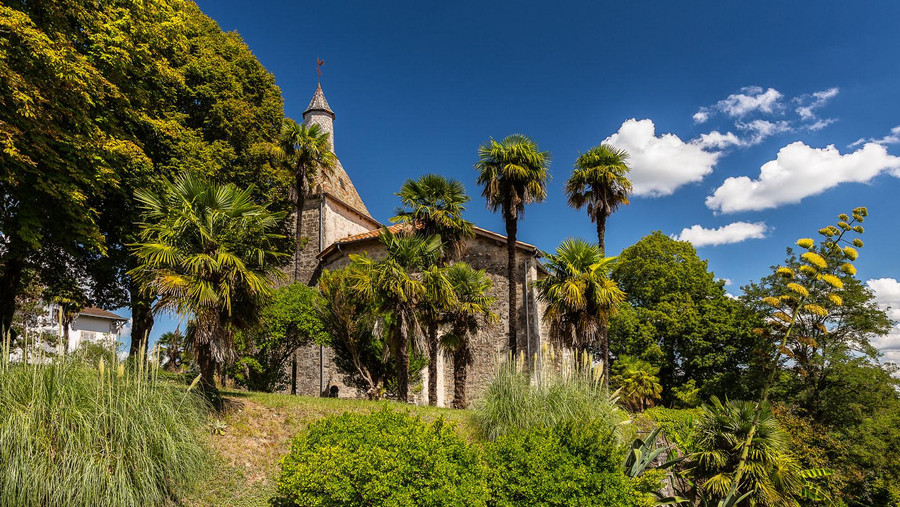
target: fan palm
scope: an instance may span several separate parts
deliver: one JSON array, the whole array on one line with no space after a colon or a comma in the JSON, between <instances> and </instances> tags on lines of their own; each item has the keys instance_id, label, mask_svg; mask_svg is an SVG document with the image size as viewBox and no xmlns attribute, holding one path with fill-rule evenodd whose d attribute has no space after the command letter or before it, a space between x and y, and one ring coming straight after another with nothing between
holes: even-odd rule
<instances>
[{"instance_id":1,"label":"fan palm","mask_svg":"<svg viewBox=\"0 0 900 507\"><path fill-rule=\"evenodd\" d=\"M606 384L609 370L609 349L605 331L608 324L608 319L625 299L625 295L608 273L614 258L603 257L598 247L578 238L570 238L563 241L554 254L548 255L545 265L549 275L535 283L539 291L539 297L547 303L543 319L549 323L551 335L564 345L578 348L599 345L602 351L604 372L604 384Z\"/></svg>"},{"instance_id":2,"label":"fan palm","mask_svg":"<svg viewBox=\"0 0 900 507\"><path fill-rule=\"evenodd\" d=\"M498 321L498 317L489 309L497 299L488 295L492 283L483 270L476 270L464 262L457 262L447 268L446 276L452 288L456 300L451 309L445 312L442 321L449 326L449 331L441 337L442 345L453 354L454 385L453 407L462 409L467 407L466 391L467 369L472 360L470 346L471 338L477 334L482 323Z\"/></svg>"},{"instance_id":3,"label":"fan palm","mask_svg":"<svg viewBox=\"0 0 900 507\"><path fill-rule=\"evenodd\" d=\"M315 187L321 173L330 174L334 168L337 160L332 150L328 132L316 124L309 125L299 124L290 118L284 118L279 142L276 149L276 155L281 166L290 173L293 180L292 196L295 216L293 264L291 272L291 281L295 283L299 279L300 267L299 259L303 244L301 240L302 215L306 197Z\"/></svg>"},{"instance_id":4,"label":"fan palm","mask_svg":"<svg viewBox=\"0 0 900 507\"><path fill-rule=\"evenodd\" d=\"M754 419L757 403L740 401L729 401L723 404L718 398L712 397L708 405L704 405L695 425L694 448L686 471L697 489L694 493L697 497L725 498L730 492L736 469ZM748 505L798 505L792 495L801 491L804 485L803 473L795 459L791 457L788 436L780 427L769 405L765 403L761 407L756 429L749 448L746 474L736 493L739 497L749 493L746 499Z\"/></svg>"},{"instance_id":5,"label":"fan palm","mask_svg":"<svg viewBox=\"0 0 900 507\"><path fill-rule=\"evenodd\" d=\"M213 387L215 369L233 356L232 330L251 325L262 299L271 293L273 279L279 275L278 262L285 254L277 247L284 237L276 232L284 214L271 212L264 206L252 202L252 189L242 190L233 185L216 185L189 173L171 183L167 183L159 194L144 189L135 193L142 211L143 221L140 225L140 243L130 245L139 265L130 272L148 295L156 298L154 311L166 310L193 317L196 326L191 334L193 351L206 387Z\"/></svg>"},{"instance_id":6,"label":"fan palm","mask_svg":"<svg viewBox=\"0 0 900 507\"><path fill-rule=\"evenodd\" d=\"M642 411L652 405L654 401L661 398L662 388L658 379L659 369L648 362L634 357L624 356L619 358L616 363L615 374L612 378L613 383L620 389L620 398L628 408L634 411Z\"/></svg>"},{"instance_id":7,"label":"fan palm","mask_svg":"<svg viewBox=\"0 0 900 507\"><path fill-rule=\"evenodd\" d=\"M543 201L546 197L546 187L550 177L549 167L550 161L550 152L541 152L534 141L521 134L513 134L498 142L493 139L479 147L479 161L474 165L478 173L477 183L483 187L482 195L486 198L487 208L494 212L500 210L505 221L507 237L508 263L507 269L509 308L509 348L514 356L517 351L517 337L516 326L517 322L516 279L516 249L517 221L523 217L525 204Z\"/></svg>"},{"instance_id":8,"label":"fan palm","mask_svg":"<svg viewBox=\"0 0 900 507\"><path fill-rule=\"evenodd\" d=\"M442 254L441 241L437 235L424 239L414 235L395 235L385 228L381 230L380 239L386 250L386 258L377 260L365 254L350 254L349 284L357 296L372 302L384 321L389 349L397 360L398 389L400 401L408 401L410 336L418 329L417 310L433 287L424 281L429 276L422 273L434 267Z\"/></svg>"},{"instance_id":9,"label":"fan palm","mask_svg":"<svg viewBox=\"0 0 900 507\"><path fill-rule=\"evenodd\" d=\"M626 178L629 171L627 163L628 155L626 151L617 149L605 143L589 150L577 158L572 175L566 183L565 189L570 205L577 209L586 206L590 220L596 223L599 248L601 255L605 255L605 231L607 218L621 206L629 204L628 196L632 189L632 183Z\"/></svg>"},{"instance_id":10,"label":"fan palm","mask_svg":"<svg viewBox=\"0 0 900 507\"><path fill-rule=\"evenodd\" d=\"M390 221L414 224L418 235L422 237L438 235L443 242L444 256L440 264L445 264L451 256L459 257L464 250L466 239L474 236L473 224L461 217L466 205L470 199L461 183L435 174L427 174L416 180L408 179L396 195L400 197L403 207L397 210L397 215ZM437 399L437 360L439 345L437 341L438 323L446 300L427 298L422 313L422 320L427 332L427 345L429 357L429 404L435 406Z\"/></svg>"}]
</instances>

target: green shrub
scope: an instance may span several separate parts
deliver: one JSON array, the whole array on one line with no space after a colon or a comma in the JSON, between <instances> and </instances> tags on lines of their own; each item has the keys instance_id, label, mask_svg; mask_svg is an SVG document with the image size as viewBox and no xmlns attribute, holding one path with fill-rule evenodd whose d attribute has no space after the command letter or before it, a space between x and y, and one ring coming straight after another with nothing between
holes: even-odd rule
<instances>
[{"instance_id":1,"label":"green shrub","mask_svg":"<svg viewBox=\"0 0 900 507\"><path fill-rule=\"evenodd\" d=\"M693 446L693 440L692 435L694 422L700 413L700 409L672 409L661 407L652 407L644 412L644 415L653 421L654 425L660 427L662 435L673 444L675 444L681 454L689 452Z\"/></svg>"},{"instance_id":2,"label":"green shrub","mask_svg":"<svg viewBox=\"0 0 900 507\"><path fill-rule=\"evenodd\" d=\"M347 413L318 420L294 439L290 453L281 460L282 468L277 487L278 495L273 501L274 505L323 506L368 505L412 506L416 505L451 506L484 505L488 497L484 468L476 448L468 446L456 433L454 428L440 419L430 424L408 414L384 410L368 415Z\"/></svg>"},{"instance_id":3,"label":"green shrub","mask_svg":"<svg viewBox=\"0 0 900 507\"><path fill-rule=\"evenodd\" d=\"M122 364L100 362L97 368L75 360L59 360L45 365L0 364L0 505L67 505L161 505L170 501L202 475L207 456L199 434L206 419L198 397L173 384L155 379L155 369L135 371Z\"/></svg>"},{"instance_id":4,"label":"green shrub","mask_svg":"<svg viewBox=\"0 0 900 507\"><path fill-rule=\"evenodd\" d=\"M648 495L638 490L637 483L625 476L622 469L623 453L616 441L615 428L599 421L586 425L563 424L552 428L536 428L508 433L486 445L485 459L490 470L491 505L496 506L628 506L653 504Z\"/></svg>"}]
</instances>

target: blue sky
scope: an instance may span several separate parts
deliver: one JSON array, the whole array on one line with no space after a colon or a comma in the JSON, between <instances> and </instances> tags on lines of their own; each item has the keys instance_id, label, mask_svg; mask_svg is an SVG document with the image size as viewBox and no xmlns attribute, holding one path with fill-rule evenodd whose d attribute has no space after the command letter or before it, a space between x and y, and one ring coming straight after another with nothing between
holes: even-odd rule
<instances>
[{"instance_id":1,"label":"blue sky","mask_svg":"<svg viewBox=\"0 0 900 507\"><path fill-rule=\"evenodd\" d=\"M858 264L861 280L872 280L880 302L900 309L900 269L898 265L900 198L900 33L896 28L900 7L897 2L655 2L518 2L315 2L206 0L198 5L224 29L237 31L282 88L287 116L299 119L316 86L315 58L324 58L322 86L335 114L336 151L374 217L385 222L398 203L393 195L405 179L433 171L462 181L473 198L467 216L479 225L503 233L501 218L485 210L472 166L480 143L516 132L528 134L553 155L548 201L528 207L518 238L550 251L566 236L596 237L586 214L568 208L561 189L579 153L606 140L630 151L637 195L608 220L607 253L614 254L655 230L693 241L718 276L732 281L727 290L739 294L741 285L765 275L797 237L810 236L840 213L861 205L870 208L865 247ZM891 357L900 358L900 332L878 341ZM153 336L172 326L163 318Z\"/></svg>"}]
</instances>

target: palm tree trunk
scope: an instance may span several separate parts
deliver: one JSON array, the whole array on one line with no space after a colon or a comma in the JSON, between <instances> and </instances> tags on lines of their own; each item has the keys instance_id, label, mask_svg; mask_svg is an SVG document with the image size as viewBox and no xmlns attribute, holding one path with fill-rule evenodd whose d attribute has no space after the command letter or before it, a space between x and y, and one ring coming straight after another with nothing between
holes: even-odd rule
<instances>
[{"instance_id":1,"label":"palm tree trunk","mask_svg":"<svg viewBox=\"0 0 900 507\"><path fill-rule=\"evenodd\" d=\"M508 328L509 350L514 358L517 354L517 302L516 298L517 294L516 285L516 253L517 217L507 215L506 221L508 260L507 272L509 307L508 320L509 330Z\"/></svg>"},{"instance_id":2,"label":"palm tree trunk","mask_svg":"<svg viewBox=\"0 0 900 507\"><path fill-rule=\"evenodd\" d=\"M154 323L154 319L152 311L152 300L142 294L138 285L132 278L129 283L130 303L132 314L132 322L131 343L129 349L129 356L136 357L140 352L142 345L146 351L148 337Z\"/></svg>"},{"instance_id":3,"label":"palm tree trunk","mask_svg":"<svg viewBox=\"0 0 900 507\"><path fill-rule=\"evenodd\" d=\"M298 175L295 185L296 190L295 205L294 243L294 249L293 268L291 276L291 281L295 283L300 279L300 262L302 247L301 237L302 225L302 218L303 208L305 204L305 192L304 178Z\"/></svg>"},{"instance_id":4,"label":"palm tree trunk","mask_svg":"<svg viewBox=\"0 0 900 507\"><path fill-rule=\"evenodd\" d=\"M399 316L398 337L397 365L398 383L398 397L401 402L408 402L409 363L409 340L406 317L402 312Z\"/></svg>"},{"instance_id":5,"label":"palm tree trunk","mask_svg":"<svg viewBox=\"0 0 900 507\"><path fill-rule=\"evenodd\" d=\"M598 242L598 246L602 257L605 257L605 238L606 222L607 216L602 212L598 214L596 219L596 223Z\"/></svg>"},{"instance_id":6,"label":"palm tree trunk","mask_svg":"<svg viewBox=\"0 0 900 507\"><path fill-rule=\"evenodd\" d=\"M454 377L454 391L453 408L460 409L465 409L467 405L466 393L467 368L469 360L469 354L468 343L464 342L454 353L453 359Z\"/></svg>"},{"instance_id":7,"label":"palm tree trunk","mask_svg":"<svg viewBox=\"0 0 900 507\"><path fill-rule=\"evenodd\" d=\"M438 325L433 319L429 319L428 328L429 367L428 388L428 402L430 406L437 406L437 388L438 374L437 367L439 347L437 341Z\"/></svg>"}]
</instances>

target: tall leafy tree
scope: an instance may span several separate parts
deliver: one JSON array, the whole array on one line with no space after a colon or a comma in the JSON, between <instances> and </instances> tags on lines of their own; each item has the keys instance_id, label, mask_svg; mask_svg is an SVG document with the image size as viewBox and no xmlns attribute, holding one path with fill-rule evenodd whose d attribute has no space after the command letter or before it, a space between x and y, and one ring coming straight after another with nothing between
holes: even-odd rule
<instances>
[{"instance_id":1,"label":"tall leafy tree","mask_svg":"<svg viewBox=\"0 0 900 507\"><path fill-rule=\"evenodd\" d=\"M232 184L220 185L207 182L194 174L187 174L164 186L163 192L139 191L137 197L143 210L140 241L131 247L140 264L131 272L147 294L156 297L155 311L166 310L193 317L192 348L205 385L212 389L216 370L233 357L233 334L235 330L249 327L256 319L260 306L272 290L274 277L279 276L279 261L285 254L277 249L281 236L276 232L283 213L270 212L265 205L254 204L251 190L241 190Z\"/></svg>"},{"instance_id":2,"label":"tall leafy tree","mask_svg":"<svg viewBox=\"0 0 900 507\"><path fill-rule=\"evenodd\" d=\"M607 218L621 206L629 204L628 196L632 190L632 185L627 177L629 170L627 163L628 153L605 143L589 150L579 156L575 163L575 167L565 186L565 190L570 205L576 209L586 208L591 221L596 222L598 242L601 255L605 255L605 235Z\"/></svg>"},{"instance_id":3,"label":"tall leafy tree","mask_svg":"<svg viewBox=\"0 0 900 507\"><path fill-rule=\"evenodd\" d=\"M618 307L625 299L625 295L608 273L614 259L603 257L598 247L578 238L570 238L563 241L554 254L548 255L545 264L549 275L536 282L539 292L539 297L547 303L543 318L550 324L551 335L564 344L580 348L599 345L603 360L605 384L609 375L609 343L604 340L607 335L604 331L608 324L609 317L615 313Z\"/></svg>"},{"instance_id":4,"label":"tall leafy tree","mask_svg":"<svg viewBox=\"0 0 900 507\"><path fill-rule=\"evenodd\" d=\"M437 235L425 239L412 235L395 235L385 227L380 234L380 239L386 250L385 258L378 260L366 255L350 254L350 285L358 297L371 301L376 308L383 323L390 351L397 361L398 398L402 401L408 401L409 372L411 339L415 337L419 326L417 316L421 304L429 291L422 279L422 272L434 267L436 262L442 255L441 240Z\"/></svg>"},{"instance_id":5,"label":"tall leafy tree","mask_svg":"<svg viewBox=\"0 0 900 507\"><path fill-rule=\"evenodd\" d=\"M273 198L280 202L289 183L268 161L269 145L277 139L283 114L283 104L279 88L236 33L225 33L193 3L179 0L94 2L83 0L60 2L14 0L3 4L0 14L0 80L11 85L0 90L0 129L7 144L0 150L1 166L11 170L10 177L2 177L0 223L8 249L0 252L0 284L14 292L18 269L23 264L40 279L52 297L57 287L79 287L94 305L113 308L131 304L133 320L132 351L140 350L153 322L151 306L127 272L137 264L126 245L137 240L133 225L139 218L139 207L133 193L140 188L161 188L163 178L190 170L244 187L256 182L255 199ZM43 207L38 215L28 210ZM7 295L0 287L0 301ZM28 231L38 229L39 237Z\"/></svg>"},{"instance_id":6,"label":"tall leafy tree","mask_svg":"<svg viewBox=\"0 0 900 507\"><path fill-rule=\"evenodd\" d=\"M723 283L709 270L707 261L701 259L690 243L673 239L659 232L654 232L621 252L612 270L612 277L626 294L626 301L610 322L610 343L613 354L638 357L660 367L659 378L663 388L663 403L676 403L682 389L698 388L701 399L714 395L746 399L759 384L758 369L749 368L759 362L757 351L763 349L763 338L753 332L762 324L759 314L727 295Z\"/></svg>"},{"instance_id":7,"label":"tall leafy tree","mask_svg":"<svg viewBox=\"0 0 900 507\"><path fill-rule=\"evenodd\" d=\"M496 321L498 317L490 309L496 298L488 296L492 283L483 270L476 270L464 262L458 262L449 266L446 271L446 276L449 281L455 296L451 309L443 314L442 320L450 329L440 337L443 347L453 354L454 389L453 408L465 409L467 405L466 388L468 366L472 361L470 342L479 331L483 323Z\"/></svg>"},{"instance_id":8,"label":"tall leafy tree","mask_svg":"<svg viewBox=\"0 0 900 507\"><path fill-rule=\"evenodd\" d=\"M460 256L465 249L465 240L474 236L473 224L462 217L466 204L470 199L461 183L435 174L427 174L416 180L408 179L396 195L401 199L402 207L397 210L397 215L390 220L394 222L414 224L416 234L424 238L433 235L439 235L443 244L444 256L440 263L444 264L451 258ZM437 401L437 357L439 352L438 335L438 324L447 301L441 298L425 300L422 316L427 333L427 341L429 360L429 404L435 406Z\"/></svg>"},{"instance_id":9,"label":"tall leafy tree","mask_svg":"<svg viewBox=\"0 0 900 507\"><path fill-rule=\"evenodd\" d=\"M478 148L479 159L475 166L478 173L477 182L483 188L482 195L486 199L487 207L493 212L500 210L506 225L508 258L507 263L508 296L509 302L508 325L509 350L515 355L517 351L517 327L516 272L516 242L518 221L523 217L526 204L544 201L546 197L546 187L550 177L549 167L550 161L550 153L539 151L538 144L523 134L513 134L499 141L492 139Z\"/></svg>"},{"instance_id":10,"label":"tall leafy tree","mask_svg":"<svg viewBox=\"0 0 900 507\"><path fill-rule=\"evenodd\" d=\"M612 382L620 391L620 398L627 407L634 411L642 411L653 405L655 401L661 398L662 388L658 378L659 368L644 360L628 356L621 356L612 370Z\"/></svg>"},{"instance_id":11,"label":"tall leafy tree","mask_svg":"<svg viewBox=\"0 0 900 507\"><path fill-rule=\"evenodd\" d=\"M306 196L311 193L322 174L330 174L334 167L337 159L333 152L328 133L316 124L311 125L299 124L292 119L286 118L283 123L280 139L275 152L280 163L290 175L293 182L292 190L294 213L294 256L291 276L294 283L298 280L300 269L299 261L303 245L301 234L303 208Z\"/></svg>"}]
</instances>

